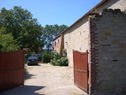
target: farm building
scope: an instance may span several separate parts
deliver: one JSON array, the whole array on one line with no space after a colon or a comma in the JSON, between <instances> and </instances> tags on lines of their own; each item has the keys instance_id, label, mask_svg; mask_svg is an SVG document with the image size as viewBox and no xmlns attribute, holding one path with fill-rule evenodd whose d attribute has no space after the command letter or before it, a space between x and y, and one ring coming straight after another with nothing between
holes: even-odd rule
<instances>
[{"instance_id":1,"label":"farm building","mask_svg":"<svg viewBox=\"0 0 126 95\"><path fill-rule=\"evenodd\" d=\"M64 47L66 49L70 67L73 67L74 71L74 81L77 86L84 90L91 95L114 94L126 94L126 41L126 5L126 0L103 0L92 9L73 24L72 25L53 40L53 48L61 54ZM88 68L88 63L89 65L89 71ZM89 84L88 81L88 76L89 78Z\"/></svg>"}]
</instances>

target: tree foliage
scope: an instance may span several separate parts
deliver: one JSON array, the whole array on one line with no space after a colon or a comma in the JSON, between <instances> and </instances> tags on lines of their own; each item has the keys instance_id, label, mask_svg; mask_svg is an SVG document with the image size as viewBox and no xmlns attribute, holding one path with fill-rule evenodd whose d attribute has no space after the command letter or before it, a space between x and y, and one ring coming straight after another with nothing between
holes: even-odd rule
<instances>
[{"instance_id":1,"label":"tree foliage","mask_svg":"<svg viewBox=\"0 0 126 95\"><path fill-rule=\"evenodd\" d=\"M66 29L69 27L65 25L60 25L59 27L56 23L55 25L47 25L45 26L43 32L42 30L43 35L44 43L46 47L49 51L50 48L51 50L52 48L53 39Z\"/></svg>"},{"instance_id":2,"label":"tree foliage","mask_svg":"<svg viewBox=\"0 0 126 95\"><path fill-rule=\"evenodd\" d=\"M32 18L32 14L26 9L24 9L21 7L16 6L12 9L8 10L4 8L1 9L0 14L0 29L4 29L4 33L0 31L2 36L0 37L6 36L11 38L8 40L13 40L12 42L14 41L13 45L18 45L21 49L26 48L28 48L33 51L38 52L39 50L37 49L45 47L49 50L50 49L52 49L52 43L54 38L67 28L67 26L66 25L62 25L58 26L57 24L53 25L47 25L44 27L43 27L38 23L37 19ZM4 41L7 41L5 38ZM1 45L0 45L1 48L3 46ZM9 42L8 43L9 45Z\"/></svg>"},{"instance_id":3,"label":"tree foliage","mask_svg":"<svg viewBox=\"0 0 126 95\"><path fill-rule=\"evenodd\" d=\"M43 44L41 36L42 34L42 32L41 32L43 28L42 27L37 21L37 19L33 19L32 16L32 14L27 10L17 6L14 7L14 8L10 10L6 10L5 8L2 9L0 13L0 28L4 27L6 32L4 33L6 34L11 33L15 41L16 40L17 40L17 44L21 47L21 49L26 47L37 52L38 51L38 47L41 47L42 48L44 44Z\"/></svg>"},{"instance_id":4,"label":"tree foliage","mask_svg":"<svg viewBox=\"0 0 126 95\"><path fill-rule=\"evenodd\" d=\"M2 29L4 28L0 29L1 33L0 31L0 52L8 52L13 51L19 49L19 45L15 44L17 43L16 39L15 41L11 33L7 34L4 34L4 29Z\"/></svg>"}]
</instances>

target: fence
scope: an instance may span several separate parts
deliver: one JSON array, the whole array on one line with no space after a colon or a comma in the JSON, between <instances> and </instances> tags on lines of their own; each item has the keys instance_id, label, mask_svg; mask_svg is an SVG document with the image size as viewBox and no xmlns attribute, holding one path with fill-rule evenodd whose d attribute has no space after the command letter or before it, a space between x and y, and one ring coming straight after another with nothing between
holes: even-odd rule
<instances>
[{"instance_id":1,"label":"fence","mask_svg":"<svg viewBox=\"0 0 126 95\"><path fill-rule=\"evenodd\" d=\"M6 90L19 86L24 84L24 54L25 54L23 50L17 50L19 51L15 51L6 53L0 53L0 92Z\"/></svg>"}]
</instances>

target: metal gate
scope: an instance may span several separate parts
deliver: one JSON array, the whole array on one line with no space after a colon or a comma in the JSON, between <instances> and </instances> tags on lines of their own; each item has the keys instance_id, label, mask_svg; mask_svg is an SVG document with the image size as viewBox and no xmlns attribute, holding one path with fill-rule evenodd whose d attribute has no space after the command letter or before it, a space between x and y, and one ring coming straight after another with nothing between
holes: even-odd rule
<instances>
[{"instance_id":1,"label":"metal gate","mask_svg":"<svg viewBox=\"0 0 126 95\"><path fill-rule=\"evenodd\" d=\"M6 90L19 86L24 84L24 54L25 54L23 50L18 50L20 51L16 51L4 53L0 52L0 92Z\"/></svg>"},{"instance_id":2,"label":"metal gate","mask_svg":"<svg viewBox=\"0 0 126 95\"><path fill-rule=\"evenodd\" d=\"M87 92L88 92L88 52L82 53L77 51L73 51L73 55L74 67L74 81L75 85L76 85L83 90Z\"/></svg>"}]
</instances>

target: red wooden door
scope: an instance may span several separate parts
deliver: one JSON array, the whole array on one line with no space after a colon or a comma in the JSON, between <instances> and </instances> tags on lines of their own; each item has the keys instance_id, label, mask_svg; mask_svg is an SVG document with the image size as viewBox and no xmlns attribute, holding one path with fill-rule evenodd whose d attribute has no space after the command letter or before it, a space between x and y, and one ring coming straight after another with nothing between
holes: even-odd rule
<instances>
[{"instance_id":1,"label":"red wooden door","mask_svg":"<svg viewBox=\"0 0 126 95\"><path fill-rule=\"evenodd\" d=\"M82 53L77 51L73 51L73 55L74 67L74 81L75 85L76 85L83 90L87 92L88 92L88 52Z\"/></svg>"}]
</instances>

